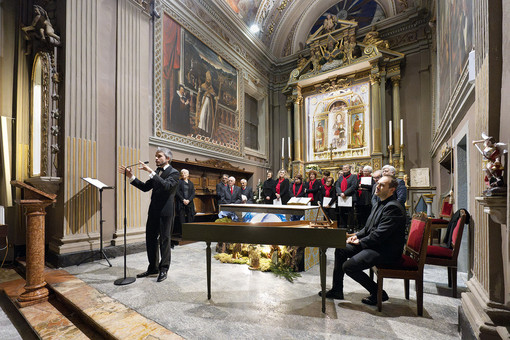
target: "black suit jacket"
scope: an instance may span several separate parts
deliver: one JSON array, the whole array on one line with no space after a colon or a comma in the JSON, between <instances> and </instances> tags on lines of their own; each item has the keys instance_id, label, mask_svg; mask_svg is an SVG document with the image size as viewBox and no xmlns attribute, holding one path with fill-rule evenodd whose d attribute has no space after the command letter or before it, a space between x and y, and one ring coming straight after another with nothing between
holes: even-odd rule
<instances>
[{"instance_id":1,"label":"black suit jacket","mask_svg":"<svg viewBox=\"0 0 510 340\"><path fill-rule=\"evenodd\" d=\"M183 179L179 180L178 188L176 193L177 201L178 208L181 209L187 207L193 211L194 213L194 204L193 200L195 197L195 191L194 184L189 180L188 179L188 184L189 188L187 197L184 193L184 183L185 183ZM191 202L186 206L183 202L184 199L188 200Z\"/></svg>"},{"instance_id":2,"label":"black suit jacket","mask_svg":"<svg viewBox=\"0 0 510 340\"><path fill-rule=\"evenodd\" d=\"M313 201L312 199L313 204L317 205L317 202L321 201L321 181L317 179L316 179L313 184L311 190L310 187L310 181L307 181L304 185L305 193L305 197L308 197L308 194L313 194Z\"/></svg>"},{"instance_id":3,"label":"black suit jacket","mask_svg":"<svg viewBox=\"0 0 510 340\"><path fill-rule=\"evenodd\" d=\"M247 186L245 189L242 189L241 187L241 195L245 195L247 198L246 204L252 204L253 202L253 192L252 188Z\"/></svg>"},{"instance_id":4,"label":"black suit jacket","mask_svg":"<svg viewBox=\"0 0 510 340\"><path fill-rule=\"evenodd\" d=\"M242 202L241 199L241 188L237 186L233 185L233 194L232 192L231 194L230 187L228 187L222 191L222 195L219 203L222 204L238 204Z\"/></svg>"},{"instance_id":5,"label":"black suit jacket","mask_svg":"<svg viewBox=\"0 0 510 340\"><path fill-rule=\"evenodd\" d=\"M272 178L269 179L267 179L263 184L262 190L264 198L265 201L266 199L266 197L270 197L270 202L265 202L271 204L273 203L272 200L275 199L275 193L276 181Z\"/></svg>"},{"instance_id":6,"label":"black suit jacket","mask_svg":"<svg viewBox=\"0 0 510 340\"><path fill-rule=\"evenodd\" d=\"M290 194L289 189L290 187L289 180L285 178L281 183L280 186L280 197L283 205L286 205L290 198ZM276 182L275 189L275 194L276 192L276 186L278 183L278 179Z\"/></svg>"},{"instance_id":7,"label":"black suit jacket","mask_svg":"<svg viewBox=\"0 0 510 340\"><path fill-rule=\"evenodd\" d=\"M158 216L174 216L174 198L177 190L179 178L179 172L170 165L166 169L159 174L154 175L153 178L143 182L136 178L131 182L132 185L145 192L152 190L151 199L148 214Z\"/></svg>"},{"instance_id":8,"label":"black suit jacket","mask_svg":"<svg viewBox=\"0 0 510 340\"><path fill-rule=\"evenodd\" d=\"M221 199L221 192L227 188L229 186L220 181L216 186L216 194L218 201Z\"/></svg>"},{"instance_id":9,"label":"black suit jacket","mask_svg":"<svg viewBox=\"0 0 510 340\"><path fill-rule=\"evenodd\" d=\"M360 240L360 244L363 249L372 249L382 254L390 261L398 260L401 256L405 242L406 216L405 211L399 202L392 197L380 202L373 206L370 216L368 218L364 228L356 234Z\"/></svg>"},{"instance_id":10,"label":"black suit jacket","mask_svg":"<svg viewBox=\"0 0 510 340\"><path fill-rule=\"evenodd\" d=\"M357 200L357 194L358 184L357 177L355 174L351 174L349 178L347 180L347 189L344 191L341 190L341 183L344 177L343 175L339 177L335 184L335 188L337 196L338 196L342 193L343 193L347 196L352 196L353 198L353 202L354 204Z\"/></svg>"},{"instance_id":11,"label":"black suit jacket","mask_svg":"<svg viewBox=\"0 0 510 340\"><path fill-rule=\"evenodd\" d=\"M298 185L295 183L293 183L290 185L289 192L290 197L305 197L305 185L302 181L302 183Z\"/></svg>"}]
</instances>

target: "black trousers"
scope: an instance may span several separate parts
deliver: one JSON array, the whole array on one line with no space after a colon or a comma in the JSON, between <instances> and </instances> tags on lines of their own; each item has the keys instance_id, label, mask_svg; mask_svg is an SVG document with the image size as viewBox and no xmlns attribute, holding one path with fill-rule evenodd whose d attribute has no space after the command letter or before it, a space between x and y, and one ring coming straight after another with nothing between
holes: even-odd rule
<instances>
[{"instance_id":1,"label":"black trousers","mask_svg":"<svg viewBox=\"0 0 510 340\"><path fill-rule=\"evenodd\" d=\"M338 207L338 226L344 228L352 228L353 226L354 212L354 208L352 207Z\"/></svg>"},{"instance_id":2,"label":"black trousers","mask_svg":"<svg viewBox=\"0 0 510 340\"><path fill-rule=\"evenodd\" d=\"M377 294L377 285L363 270L368 269L374 265L386 263L383 255L376 251L371 249L364 249L359 245L347 244L345 248L339 248L335 250L335 260L333 276L333 282L332 291L343 292L343 283L344 275L345 273L361 285L371 294Z\"/></svg>"},{"instance_id":3,"label":"black trousers","mask_svg":"<svg viewBox=\"0 0 510 340\"><path fill-rule=\"evenodd\" d=\"M372 206L370 205L358 205L357 207L356 205L357 211L358 229L362 229L365 225L369 216L370 215Z\"/></svg>"},{"instance_id":4,"label":"black trousers","mask_svg":"<svg viewBox=\"0 0 510 340\"><path fill-rule=\"evenodd\" d=\"M159 216L153 217L149 216L147 221L146 230L146 245L149 264L148 271L168 271L171 259L171 251L170 242L173 226L174 216ZM159 244L161 258L158 265L158 242Z\"/></svg>"}]
</instances>

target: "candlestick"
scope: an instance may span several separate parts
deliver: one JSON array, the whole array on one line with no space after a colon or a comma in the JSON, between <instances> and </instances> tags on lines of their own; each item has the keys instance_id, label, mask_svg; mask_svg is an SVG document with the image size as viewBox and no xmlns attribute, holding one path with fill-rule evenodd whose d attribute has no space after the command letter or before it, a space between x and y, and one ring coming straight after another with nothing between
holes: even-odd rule
<instances>
[{"instance_id":1,"label":"candlestick","mask_svg":"<svg viewBox=\"0 0 510 340\"><path fill-rule=\"evenodd\" d=\"M290 163L291 153L291 137L288 137L288 155L289 161Z\"/></svg>"},{"instance_id":2,"label":"candlestick","mask_svg":"<svg viewBox=\"0 0 510 340\"><path fill-rule=\"evenodd\" d=\"M399 178L403 178L405 174L404 161L404 145L403 142L400 146L400 152L399 169Z\"/></svg>"},{"instance_id":3,"label":"candlestick","mask_svg":"<svg viewBox=\"0 0 510 340\"><path fill-rule=\"evenodd\" d=\"M393 166L393 145L388 145L389 155L389 165Z\"/></svg>"},{"instance_id":4,"label":"candlestick","mask_svg":"<svg viewBox=\"0 0 510 340\"><path fill-rule=\"evenodd\" d=\"M281 156L283 160L284 157L284 138L282 138L282 147Z\"/></svg>"},{"instance_id":5,"label":"candlestick","mask_svg":"<svg viewBox=\"0 0 510 340\"><path fill-rule=\"evenodd\" d=\"M282 152L281 163L281 168L279 169L284 169L284 159L283 154Z\"/></svg>"},{"instance_id":6,"label":"candlestick","mask_svg":"<svg viewBox=\"0 0 510 340\"><path fill-rule=\"evenodd\" d=\"M400 122L400 143L401 145L405 144L403 142L403 119L401 119Z\"/></svg>"},{"instance_id":7,"label":"candlestick","mask_svg":"<svg viewBox=\"0 0 510 340\"><path fill-rule=\"evenodd\" d=\"M390 145L394 144L392 142L392 122L390 119L389 124L389 145Z\"/></svg>"}]
</instances>

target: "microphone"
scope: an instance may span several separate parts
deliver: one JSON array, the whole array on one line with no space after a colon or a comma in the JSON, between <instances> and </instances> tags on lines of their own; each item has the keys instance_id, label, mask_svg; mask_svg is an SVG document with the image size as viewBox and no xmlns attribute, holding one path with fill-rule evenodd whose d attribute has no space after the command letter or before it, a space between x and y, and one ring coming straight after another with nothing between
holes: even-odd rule
<instances>
[{"instance_id":1,"label":"microphone","mask_svg":"<svg viewBox=\"0 0 510 340\"><path fill-rule=\"evenodd\" d=\"M128 168L132 167L138 165L139 165L139 162L136 163L125 167ZM149 161L145 161L142 163L147 164L149 163Z\"/></svg>"}]
</instances>

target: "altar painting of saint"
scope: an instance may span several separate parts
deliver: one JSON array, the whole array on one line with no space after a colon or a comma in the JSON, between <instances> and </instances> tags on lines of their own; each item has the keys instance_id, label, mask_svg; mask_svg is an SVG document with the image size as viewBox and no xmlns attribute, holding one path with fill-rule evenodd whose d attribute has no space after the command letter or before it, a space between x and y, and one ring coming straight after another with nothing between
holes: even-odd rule
<instances>
[{"instance_id":1,"label":"altar painting of saint","mask_svg":"<svg viewBox=\"0 0 510 340\"><path fill-rule=\"evenodd\" d=\"M352 124L351 137L351 147L354 148L359 148L364 146L364 136L363 132L364 128L363 123L363 115L362 113L352 114L352 121L351 119Z\"/></svg>"},{"instance_id":2,"label":"altar painting of saint","mask_svg":"<svg viewBox=\"0 0 510 340\"><path fill-rule=\"evenodd\" d=\"M332 127L331 136L331 145L333 149L339 149L345 146L346 142L345 133L345 117L343 112L339 112L339 113L334 114L334 122Z\"/></svg>"},{"instance_id":3,"label":"altar painting of saint","mask_svg":"<svg viewBox=\"0 0 510 340\"><path fill-rule=\"evenodd\" d=\"M315 152L325 151L326 130L325 127L325 119L321 119L321 120L316 121L314 137L315 141Z\"/></svg>"}]
</instances>

